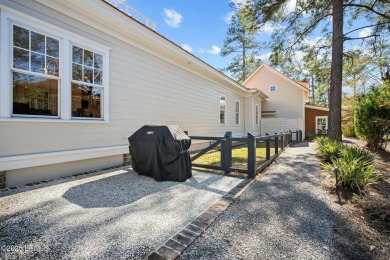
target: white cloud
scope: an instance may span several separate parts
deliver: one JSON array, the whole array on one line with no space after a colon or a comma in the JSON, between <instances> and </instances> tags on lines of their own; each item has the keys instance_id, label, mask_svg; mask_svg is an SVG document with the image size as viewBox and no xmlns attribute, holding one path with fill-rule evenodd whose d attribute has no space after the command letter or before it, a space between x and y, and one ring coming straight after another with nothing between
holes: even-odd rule
<instances>
[{"instance_id":1,"label":"white cloud","mask_svg":"<svg viewBox=\"0 0 390 260\"><path fill-rule=\"evenodd\" d=\"M359 32L359 37L363 37L361 38L366 37L372 35L372 31L373 32L371 28L365 28Z\"/></svg>"},{"instance_id":2,"label":"white cloud","mask_svg":"<svg viewBox=\"0 0 390 260\"><path fill-rule=\"evenodd\" d=\"M230 24L232 16L235 14L235 11L230 11L232 12L225 13L227 14L223 17L222 18L225 23Z\"/></svg>"},{"instance_id":3,"label":"white cloud","mask_svg":"<svg viewBox=\"0 0 390 260\"><path fill-rule=\"evenodd\" d=\"M271 54L273 53L271 52L267 53L265 53L258 56L256 57L258 58L263 62L267 64L270 64L270 59L269 59Z\"/></svg>"},{"instance_id":4,"label":"white cloud","mask_svg":"<svg viewBox=\"0 0 390 260\"><path fill-rule=\"evenodd\" d=\"M214 55L216 55L220 53L221 52L221 48L217 47L219 46L214 45L211 47L212 48L208 50L202 49L199 50L200 53L208 53Z\"/></svg>"},{"instance_id":5,"label":"white cloud","mask_svg":"<svg viewBox=\"0 0 390 260\"><path fill-rule=\"evenodd\" d=\"M302 51L297 51L294 53L293 60L293 61L297 62L301 62L303 60L305 53Z\"/></svg>"},{"instance_id":6,"label":"white cloud","mask_svg":"<svg viewBox=\"0 0 390 260\"><path fill-rule=\"evenodd\" d=\"M180 26L181 20L182 22L183 17L181 14L176 12L175 10L171 9L164 9L164 14L166 18L164 20L165 22L168 26L176 28Z\"/></svg>"},{"instance_id":7,"label":"white cloud","mask_svg":"<svg viewBox=\"0 0 390 260\"><path fill-rule=\"evenodd\" d=\"M182 44L181 47L185 50L191 53L193 52L193 50L191 46L187 44Z\"/></svg>"},{"instance_id":8,"label":"white cloud","mask_svg":"<svg viewBox=\"0 0 390 260\"><path fill-rule=\"evenodd\" d=\"M221 52L221 48L217 47L219 46L213 45L211 49L205 52L215 55L216 55L220 53Z\"/></svg>"},{"instance_id":9,"label":"white cloud","mask_svg":"<svg viewBox=\"0 0 390 260\"><path fill-rule=\"evenodd\" d=\"M259 54L256 58L260 59L263 63L270 64L271 64L270 57L272 53L273 52L267 52L269 53L264 53L260 55ZM305 54L301 51L298 51L294 53L292 57L293 62L300 62L303 58Z\"/></svg>"},{"instance_id":10,"label":"white cloud","mask_svg":"<svg viewBox=\"0 0 390 260\"><path fill-rule=\"evenodd\" d=\"M279 26L271 25L273 24L267 22L267 23L264 24L259 30L260 34L261 32L268 33L272 33L276 30L279 30L284 28L283 26Z\"/></svg>"},{"instance_id":11,"label":"white cloud","mask_svg":"<svg viewBox=\"0 0 390 260\"><path fill-rule=\"evenodd\" d=\"M320 44L324 44L326 39L325 37L320 37L320 36L318 37L310 38L306 38L305 37L304 42L307 44L313 47Z\"/></svg>"},{"instance_id":12,"label":"white cloud","mask_svg":"<svg viewBox=\"0 0 390 260\"><path fill-rule=\"evenodd\" d=\"M297 0L289 0L286 5L285 10L284 9L285 14L289 14L293 12L293 10L294 12L297 4Z\"/></svg>"}]
</instances>

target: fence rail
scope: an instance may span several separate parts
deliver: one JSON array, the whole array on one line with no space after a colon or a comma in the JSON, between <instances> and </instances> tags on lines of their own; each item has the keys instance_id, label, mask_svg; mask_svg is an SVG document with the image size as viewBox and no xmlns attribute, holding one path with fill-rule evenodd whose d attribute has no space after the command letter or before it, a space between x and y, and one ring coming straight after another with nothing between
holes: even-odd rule
<instances>
[{"instance_id":1,"label":"fence rail","mask_svg":"<svg viewBox=\"0 0 390 260\"><path fill-rule=\"evenodd\" d=\"M302 131L299 130L294 132L290 131L283 133L276 133L272 135L266 134L266 136L256 136L249 133L246 137L233 137L231 132L226 132L223 137L194 136L190 136L193 143L191 146L191 157L192 167L224 171L225 173L236 172L248 174L251 179L259 172L272 162L280 153L294 141L298 142L302 140Z\"/></svg>"}]
</instances>

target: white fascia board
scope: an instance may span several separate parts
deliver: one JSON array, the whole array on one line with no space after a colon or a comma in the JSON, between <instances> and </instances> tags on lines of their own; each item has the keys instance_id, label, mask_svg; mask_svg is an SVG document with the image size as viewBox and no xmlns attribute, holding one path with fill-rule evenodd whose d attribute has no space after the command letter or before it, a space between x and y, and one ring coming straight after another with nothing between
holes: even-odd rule
<instances>
[{"instance_id":1,"label":"white fascia board","mask_svg":"<svg viewBox=\"0 0 390 260\"><path fill-rule=\"evenodd\" d=\"M249 75L242 84L245 86L246 83L256 74L257 74L257 73L261 68L265 66L265 63L261 64L254 72L251 73L253 74Z\"/></svg>"},{"instance_id":2,"label":"white fascia board","mask_svg":"<svg viewBox=\"0 0 390 260\"><path fill-rule=\"evenodd\" d=\"M272 73L283 78L288 81L292 83L293 85L294 86L300 89L306 91L304 92L309 92L309 90L303 86L298 83L297 82L286 75L279 71L275 68L271 66L264 64L263 63L265 69L266 69Z\"/></svg>"},{"instance_id":3,"label":"white fascia board","mask_svg":"<svg viewBox=\"0 0 390 260\"><path fill-rule=\"evenodd\" d=\"M119 145L117 146L104 147L72 150L42 153L22 155L8 156L0 157L0 171L4 171L40 166L61 163L91 159L102 157L118 155L124 154L129 152L127 145Z\"/></svg>"},{"instance_id":4,"label":"white fascia board","mask_svg":"<svg viewBox=\"0 0 390 260\"><path fill-rule=\"evenodd\" d=\"M262 69L266 69L270 72L278 76L283 78L292 83L293 83L294 86L299 88L305 91L305 92L309 92L309 90L297 82L286 75L279 71L275 68L271 66L264 63L263 63L243 82L244 87L246 83L256 74Z\"/></svg>"},{"instance_id":5,"label":"white fascia board","mask_svg":"<svg viewBox=\"0 0 390 260\"><path fill-rule=\"evenodd\" d=\"M100 30L114 37L124 41L142 50L150 53L155 56L167 61L204 78L201 73L207 73L216 78L220 85L238 90L241 94L247 92L247 89L235 81L193 55L184 50L172 42L160 35L156 32L132 19L102 0L80 0L76 1L68 0L34 0L40 3ZM201 72L196 73L192 65L196 65ZM97 24L91 24L92 19ZM104 27L110 28L104 31ZM79 12L83 9L83 13ZM139 42L138 44L135 39Z\"/></svg>"}]
</instances>

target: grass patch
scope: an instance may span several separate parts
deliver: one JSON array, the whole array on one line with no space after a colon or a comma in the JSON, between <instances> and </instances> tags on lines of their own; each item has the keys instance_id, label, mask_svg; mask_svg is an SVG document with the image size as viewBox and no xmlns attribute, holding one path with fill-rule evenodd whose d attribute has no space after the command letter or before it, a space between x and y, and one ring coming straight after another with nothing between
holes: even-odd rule
<instances>
[{"instance_id":1,"label":"grass patch","mask_svg":"<svg viewBox=\"0 0 390 260\"><path fill-rule=\"evenodd\" d=\"M236 146L232 148L232 157L231 159L232 165L230 165L234 168L247 169L248 152L248 148L246 144L242 145ZM217 166L221 166L221 154L220 150L214 150L207 153L194 161L192 163ZM257 143L256 148L256 165L260 165L261 163L265 161L266 156L266 152L265 143ZM272 156L275 150L272 146L270 150Z\"/></svg>"}]
</instances>

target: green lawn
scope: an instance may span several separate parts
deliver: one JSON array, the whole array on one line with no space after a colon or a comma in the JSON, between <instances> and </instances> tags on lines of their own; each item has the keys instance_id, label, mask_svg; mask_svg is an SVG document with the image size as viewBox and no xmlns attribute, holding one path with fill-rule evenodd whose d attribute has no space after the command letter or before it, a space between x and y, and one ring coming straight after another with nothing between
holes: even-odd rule
<instances>
[{"instance_id":1,"label":"green lawn","mask_svg":"<svg viewBox=\"0 0 390 260\"><path fill-rule=\"evenodd\" d=\"M242 145L232 148L232 167L237 168L246 169L247 167L248 149L246 145ZM221 165L221 153L218 149L218 151L211 151L202 156L194 161L193 163L210 165L219 166ZM256 150L256 165L260 165L265 160L266 156L266 152L265 143L257 143ZM274 148L271 147L271 157L274 153Z\"/></svg>"}]
</instances>

